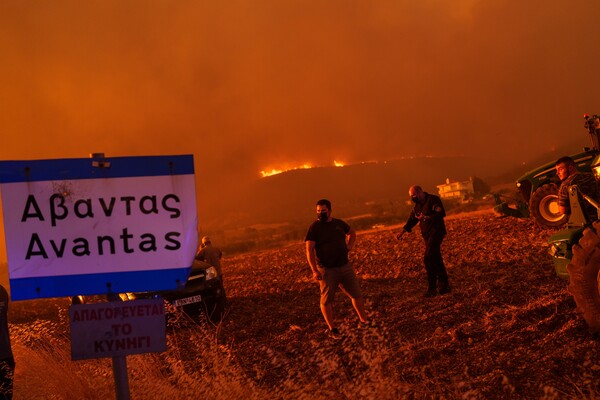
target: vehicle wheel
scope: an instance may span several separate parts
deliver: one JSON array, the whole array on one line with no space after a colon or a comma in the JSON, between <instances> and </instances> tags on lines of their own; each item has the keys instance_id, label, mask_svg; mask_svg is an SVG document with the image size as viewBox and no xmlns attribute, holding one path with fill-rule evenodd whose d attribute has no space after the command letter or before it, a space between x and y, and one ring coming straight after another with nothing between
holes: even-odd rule
<instances>
[{"instance_id":1,"label":"vehicle wheel","mask_svg":"<svg viewBox=\"0 0 600 400\"><path fill-rule=\"evenodd\" d=\"M600 238L597 233L600 228L600 221L596 221L592 226L585 229L579 243L573 246L573 257L567 268L570 280L569 289L574 298L578 308L582 313L585 320L593 333L600 333L600 293L599 282L600 260Z\"/></svg>"},{"instance_id":2,"label":"vehicle wheel","mask_svg":"<svg viewBox=\"0 0 600 400\"><path fill-rule=\"evenodd\" d=\"M538 188L531 197L529 206L531 215L539 226L543 228L558 228L564 225L567 221L567 215L560 214L558 206L558 188L556 184L550 183L551 184L546 184Z\"/></svg>"}]
</instances>

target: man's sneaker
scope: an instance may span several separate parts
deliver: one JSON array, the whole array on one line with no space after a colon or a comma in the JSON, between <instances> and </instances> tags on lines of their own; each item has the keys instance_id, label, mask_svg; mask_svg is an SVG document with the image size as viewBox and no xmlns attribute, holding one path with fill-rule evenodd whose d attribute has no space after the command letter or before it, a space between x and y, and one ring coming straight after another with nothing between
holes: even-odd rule
<instances>
[{"instance_id":1,"label":"man's sneaker","mask_svg":"<svg viewBox=\"0 0 600 400\"><path fill-rule=\"evenodd\" d=\"M423 297L428 298L435 297L437 294L437 290L435 289L428 289L423 296Z\"/></svg>"},{"instance_id":2,"label":"man's sneaker","mask_svg":"<svg viewBox=\"0 0 600 400\"><path fill-rule=\"evenodd\" d=\"M359 321L358 324L358 329L367 329L376 327L376 325L375 321L371 320L369 321L364 321L366 322Z\"/></svg>"},{"instance_id":3,"label":"man's sneaker","mask_svg":"<svg viewBox=\"0 0 600 400\"><path fill-rule=\"evenodd\" d=\"M439 294L442 295L446 294L451 292L451 290L450 286L446 284L447 285L442 285L439 290Z\"/></svg>"},{"instance_id":4,"label":"man's sneaker","mask_svg":"<svg viewBox=\"0 0 600 400\"><path fill-rule=\"evenodd\" d=\"M334 328L330 329L326 329L325 334L332 339L338 340L342 338L342 336L337 328Z\"/></svg>"}]
</instances>

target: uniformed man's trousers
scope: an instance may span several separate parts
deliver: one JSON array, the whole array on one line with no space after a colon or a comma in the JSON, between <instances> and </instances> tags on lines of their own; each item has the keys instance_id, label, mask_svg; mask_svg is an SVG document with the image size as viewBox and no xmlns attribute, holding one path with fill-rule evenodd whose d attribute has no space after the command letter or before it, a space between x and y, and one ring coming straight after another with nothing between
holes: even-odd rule
<instances>
[{"instance_id":1,"label":"uniformed man's trousers","mask_svg":"<svg viewBox=\"0 0 600 400\"><path fill-rule=\"evenodd\" d=\"M424 257L424 262L427 274L428 288L431 291L435 291L439 282L439 289L449 289L448 277L445 266L442 258L441 247L442 242L445 235L443 234L435 233L424 239L426 246Z\"/></svg>"}]
</instances>

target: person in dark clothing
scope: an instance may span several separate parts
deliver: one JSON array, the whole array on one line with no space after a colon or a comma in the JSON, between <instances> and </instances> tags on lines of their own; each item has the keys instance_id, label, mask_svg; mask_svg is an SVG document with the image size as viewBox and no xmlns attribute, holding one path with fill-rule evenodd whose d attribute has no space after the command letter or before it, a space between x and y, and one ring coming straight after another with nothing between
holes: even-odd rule
<instances>
[{"instance_id":1,"label":"person in dark clothing","mask_svg":"<svg viewBox=\"0 0 600 400\"><path fill-rule=\"evenodd\" d=\"M445 294L451 291L446 270L441 253L441 245L446 233L446 229L444 221L445 211L442 203L439 197L423 191L419 185L410 186L409 193L411 199L415 205L408 219L401 232L396 235L398 240L407 232L411 232L412 228L418 223L426 246L424 257L425 268L427 273L428 287L425 297L432 297L437 295L439 290L439 294Z\"/></svg>"},{"instance_id":2,"label":"person in dark clothing","mask_svg":"<svg viewBox=\"0 0 600 400\"><path fill-rule=\"evenodd\" d=\"M576 185L579 191L579 202L588 222L592 222L598 220L598 210L581 196L582 193L590 197L597 202L600 202L600 189L594 175L590 172L582 172L577 170L577 165L571 157L567 156L558 159L555 164L556 173L561 182L558 192L558 200L559 212L564 215L571 215L571 209L569 195L569 186Z\"/></svg>"},{"instance_id":3,"label":"person in dark clothing","mask_svg":"<svg viewBox=\"0 0 600 400\"><path fill-rule=\"evenodd\" d=\"M339 285L351 299L352 304L359 318L359 327L366 327L368 323L363 299L359 283L354 270L348 258L348 252L352 250L356 237L355 231L344 221L331 217L331 203L325 199L317 201L317 220L310 225L305 239L307 260L313 273L313 278L320 284L320 306L324 319L328 326L327 334L333 338L339 338L340 334L334 323L333 300Z\"/></svg>"},{"instance_id":4,"label":"person in dark clothing","mask_svg":"<svg viewBox=\"0 0 600 400\"><path fill-rule=\"evenodd\" d=\"M12 399L13 395L13 384L15 364L11 347L8 323L8 309L9 297L5 288L0 284L0 399Z\"/></svg>"},{"instance_id":5,"label":"person in dark clothing","mask_svg":"<svg viewBox=\"0 0 600 400\"><path fill-rule=\"evenodd\" d=\"M208 236L204 236L201 241L201 245L195 257L197 260L206 262L216 268L223 281L223 276L222 272L221 261L223 255L220 249L212 245L211 239Z\"/></svg>"}]
</instances>

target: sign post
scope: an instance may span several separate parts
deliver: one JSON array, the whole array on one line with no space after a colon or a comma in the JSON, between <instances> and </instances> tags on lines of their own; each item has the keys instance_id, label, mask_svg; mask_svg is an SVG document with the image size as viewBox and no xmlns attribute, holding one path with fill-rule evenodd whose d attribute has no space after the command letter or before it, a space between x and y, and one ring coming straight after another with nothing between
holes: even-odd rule
<instances>
[{"instance_id":1,"label":"sign post","mask_svg":"<svg viewBox=\"0 0 600 400\"><path fill-rule=\"evenodd\" d=\"M153 352L161 352L166 350L166 327L164 303L162 299L146 299L122 302L116 301L100 303L72 305L69 310L72 360L78 360L108 357L112 357L116 393L119 400L129 399L129 388L127 372L126 355Z\"/></svg>"},{"instance_id":2,"label":"sign post","mask_svg":"<svg viewBox=\"0 0 600 400\"><path fill-rule=\"evenodd\" d=\"M11 293L14 300L176 289L186 283L197 247L197 215L193 156L180 156L127 157L21 161L0 161L0 182Z\"/></svg>"},{"instance_id":3,"label":"sign post","mask_svg":"<svg viewBox=\"0 0 600 400\"><path fill-rule=\"evenodd\" d=\"M173 290L186 284L197 247L197 215L193 155L104 158L100 153L91 158L74 159L18 161L0 161L0 184L11 293L12 300L105 294L109 300L118 299L118 293ZM164 305L161 299L74 305L70 307L72 360L112 356L117 399L129 400L126 354L164 351L166 346Z\"/></svg>"},{"instance_id":4,"label":"sign post","mask_svg":"<svg viewBox=\"0 0 600 400\"><path fill-rule=\"evenodd\" d=\"M126 356L122 355L114 355L112 359L113 376L115 387L116 400L130 400L130 393L128 377L128 372ZM109 301L115 302L121 300L114 297L117 297L113 295L108 295L107 297ZM71 332L73 331L71 327ZM163 307L164 309L164 302Z\"/></svg>"},{"instance_id":5,"label":"sign post","mask_svg":"<svg viewBox=\"0 0 600 400\"><path fill-rule=\"evenodd\" d=\"M116 356L112 358L113 373L115 384L116 400L130 400L130 395L128 377L126 358L125 356Z\"/></svg>"}]
</instances>

